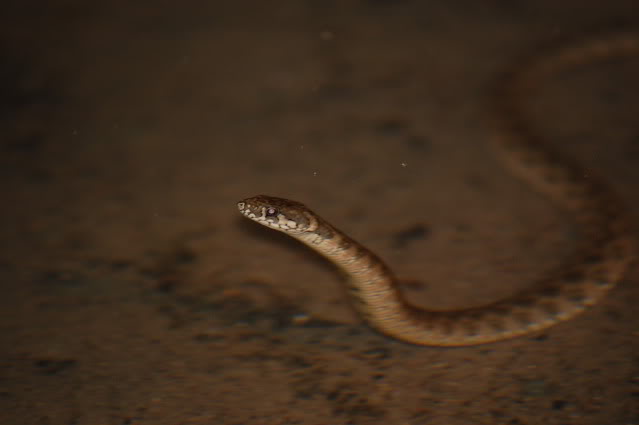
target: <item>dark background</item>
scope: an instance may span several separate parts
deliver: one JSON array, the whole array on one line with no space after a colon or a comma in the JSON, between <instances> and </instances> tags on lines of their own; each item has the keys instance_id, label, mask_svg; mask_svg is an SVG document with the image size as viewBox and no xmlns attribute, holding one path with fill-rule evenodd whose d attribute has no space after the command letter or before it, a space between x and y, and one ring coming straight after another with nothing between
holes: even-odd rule
<instances>
[{"instance_id":1,"label":"dark background","mask_svg":"<svg viewBox=\"0 0 639 425\"><path fill-rule=\"evenodd\" d=\"M0 9L0 177L0 423L45 425L150 424L546 424L639 424L638 270L598 305L581 316L539 334L485 346L449 349L410 346L377 335L355 316L332 268L295 243L240 218L235 201L264 192L305 202L383 256L407 283L406 291L415 303L439 308L475 305L506 296L558 263L580 242L572 220L503 169L488 147L485 102L487 89L511 63L545 45L639 22L637 1L368 1L4 2ZM549 80L527 103L535 123L550 141L600 175L626 200L635 218L639 209L638 58L593 65Z\"/></svg>"}]
</instances>

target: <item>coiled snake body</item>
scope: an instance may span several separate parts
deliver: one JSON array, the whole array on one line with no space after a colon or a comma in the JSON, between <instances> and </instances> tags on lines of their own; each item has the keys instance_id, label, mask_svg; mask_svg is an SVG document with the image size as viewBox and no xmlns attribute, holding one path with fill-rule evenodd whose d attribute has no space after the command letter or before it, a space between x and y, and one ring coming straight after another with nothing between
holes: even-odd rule
<instances>
[{"instance_id":1,"label":"coiled snake body","mask_svg":"<svg viewBox=\"0 0 639 425\"><path fill-rule=\"evenodd\" d=\"M520 99L546 77L564 69L580 64L639 52L639 39L633 34L617 34L559 50L519 65L502 79L490 98L491 118L496 131L493 139L499 155L514 173L551 198L570 212L584 234L584 242L574 259L566 264L557 272L538 281L522 292L487 305L456 311L428 311L412 305L402 298L396 279L385 263L369 250L331 225L301 203L285 199L267 196L257 196L240 201L237 206L243 215L263 225L283 232L302 242L330 260L345 272L355 308L372 327L389 336L414 344L440 346L460 346L487 343L530 333L571 318L599 300L623 275L636 256L637 248L626 211L610 189L577 164L550 149L528 128L519 108Z\"/></svg>"}]
</instances>

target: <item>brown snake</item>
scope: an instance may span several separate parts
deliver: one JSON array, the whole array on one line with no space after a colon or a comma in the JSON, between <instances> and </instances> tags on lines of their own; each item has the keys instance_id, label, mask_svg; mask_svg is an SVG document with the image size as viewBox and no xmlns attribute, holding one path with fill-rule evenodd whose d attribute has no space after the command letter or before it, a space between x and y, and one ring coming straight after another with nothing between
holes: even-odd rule
<instances>
[{"instance_id":1,"label":"brown snake","mask_svg":"<svg viewBox=\"0 0 639 425\"><path fill-rule=\"evenodd\" d=\"M584 235L584 242L573 259L551 274L539 280L520 293L484 306L454 311L428 311L409 304L401 295L396 278L382 260L363 246L334 227L301 203L285 199L266 196L257 196L240 201L237 206L243 215L265 226L281 231L302 242L331 261L346 273L349 291L356 309L372 327L389 336L414 344L440 346L460 346L487 343L530 333L571 318L595 303L620 280L636 256L637 248L626 210L607 186L593 177L592 173L552 150L528 128L520 110L520 100L547 77L567 68L598 60L639 53L639 39L633 35L621 33L581 44L556 50L545 55L542 60L534 59L519 65L502 79L489 100L492 122L496 130L494 140L499 155L515 174L560 205L572 215Z\"/></svg>"}]
</instances>

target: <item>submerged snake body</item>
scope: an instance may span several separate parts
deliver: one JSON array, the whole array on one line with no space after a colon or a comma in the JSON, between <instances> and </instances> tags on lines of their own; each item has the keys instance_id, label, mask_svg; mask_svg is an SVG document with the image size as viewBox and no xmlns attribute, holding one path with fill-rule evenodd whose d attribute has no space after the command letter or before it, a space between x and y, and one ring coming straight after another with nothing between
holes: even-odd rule
<instances>
[{"instance_id":1,"label":"submerged snake body","mask_svg":"<svg viewBox=\"0 0 639 425\"><path fill-rule=\"evenodd\" d=\"M522 335L545 328L574 316L599 300L623 275L636 256L637 249L625 210L614 194L602 183L592 177L591 173L551 150L528 129L520 111L519 102L539 81L563 69L591 61L638 53L639 40L633 36L622 34L557 51L541 60L523 64L501 81L491 100L492 119L496 130L495 143L499 155L514 173L551 198L573 215L584 236L584 242L574 259L553 274L538 281L522 292L491 304L469 309L450 311L428 311L412 305L402 297L395 277L385 263L370 251L328 223L304 205L295 201L267 196L258 196L238 202L238 207L243 215L263 225L283 232L299 240L330 260L345 272L355 308L372 327L389 336L414 344L441 346L459 346L486 343Z\"/></svg>"}]
</instances>

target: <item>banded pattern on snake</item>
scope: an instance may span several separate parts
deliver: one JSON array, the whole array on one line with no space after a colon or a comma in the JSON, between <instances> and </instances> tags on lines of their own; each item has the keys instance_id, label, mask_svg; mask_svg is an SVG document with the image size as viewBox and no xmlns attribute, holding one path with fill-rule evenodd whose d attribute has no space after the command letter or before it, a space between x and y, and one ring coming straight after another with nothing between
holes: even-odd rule
<instances>
[{"instance_id":1,"label":"banded pattern on snake","mask_svg":"<svg viewBox=\"0 0 639 425\"><path fill-rule=\"evenodd\" d=\"M414 344L440 346L460 346L488 343L522 335L545 328L573 317L597 301L620 280L637 255L637 246L630 224L628 213L612 191L592 174L546 145L542 139L529 129L519 106L522 98L547 77L574 66L608 58L638 54L639 38L632 34L620 33L581 44L559 49L521 64L499 81L489 100L492 123L495 129L494 144L499 155L514 173L571 213L584 235L584 242L574 257L555 274L541 279L514 296L475 308L451 311L429 311L410 304L403 298L394 275L381 259L299 202L268 196L257 196L240 201L237 206L243 215L263 225L288 234L327 258L346 273L349 291L356 309L370 326L391 337Z\"/></svg>"}]
</instances>

